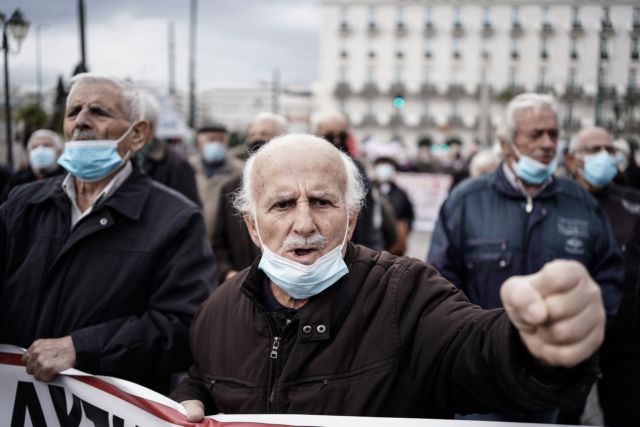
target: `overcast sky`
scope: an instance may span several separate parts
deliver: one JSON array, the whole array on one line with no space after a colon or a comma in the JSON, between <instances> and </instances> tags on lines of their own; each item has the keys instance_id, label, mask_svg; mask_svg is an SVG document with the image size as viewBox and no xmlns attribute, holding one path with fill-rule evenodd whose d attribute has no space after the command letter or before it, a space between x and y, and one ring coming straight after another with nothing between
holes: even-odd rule
<instances>
[{"instance_id":1,"label":"overcast sky","mask_svg":"<svg viewBox=\"0 0 640 427\"><path fill-rule=\"evenodd\" d=\"M319 0L198 0L197 64L197 85L199 90L221 87L245 87L271 79L274 69L280 69L281 81L285 84L312 84L317 75L318 38L320 23ZM188 83L189 0L85 0L87 62L91 71L168 86L168 22L175 21L176 85L179 90L187 90ZM80 57L77 0L3 0L0 12L10 15L18 6L32 25L18 55L10 55L11 83L27 90L36 88L36 41L37 27L41 26L41 52L44 89L55 86L58 74L68 80Z\"/></svg>"}]
</instances>

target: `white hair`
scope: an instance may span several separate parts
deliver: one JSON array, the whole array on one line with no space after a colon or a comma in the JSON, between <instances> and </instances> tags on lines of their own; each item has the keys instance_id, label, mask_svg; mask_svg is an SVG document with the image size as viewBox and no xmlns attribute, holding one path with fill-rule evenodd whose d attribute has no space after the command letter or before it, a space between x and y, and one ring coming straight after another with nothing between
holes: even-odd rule
<instances>
[{"instance_id":1,"label":"white hair","mask_svg":"<svg viewBox=\"0 0 640 427\"><path fill-rule=\"evenodd\" d=\"M51 140L56 148L63 150L64 148L64 142L60 136L52 130L46 129L41 129L33 132L30 136L27 145L28 151L37 138L47 138Z\"/></svg>"},{"instance_id":2,"label":"white hair","mask_svg":"<svg viewBox=\"0 0 640 427\"><path fill-rule=\"evenodd\" d=\"M254 172L254 166L257 158L264 155L285 144L290 144L292 140L298 140L303 139L307 142L311 142L321 144L325 144L337 153L341 158L347 178L345 196L346 205L350 216L354 215L359 211L363 204L366 193L363 179L358 168L352 159L346 154L342 152L324 139L312 135L304 134L288 134L273 139L250 157L247 161L244 167L242 179L242 184L238 190L234 195L233 204L236 210L243 215L249 215L252 219L255 215L256 209L256 200L253 191L252 177Z\"/></svg>"},{"instance_id":3,"label":"white hair","mask_svg":"<svg viewBox=\"0 0 640 427\"><path fill-rule=\"evenodd\" d=\"M70 81L70 85L69 96L76 85L83 84L104 84L116 87L119 91L122 102L122 110L127 120L132 121L144 119L144 111L143 102L141 98L140 93L131 83L109 76L91 72L76 74ZM70 95L67 100L68 103Z\"/></svg>"},{"instance_id":4,"label":"white hair","mask_svg":"<svg viewBox=\"0 0 640 427\"><path fill-rule=\"evenodd\" d=\"M317 134L321 125L325 122L329 120L339 120L344 122L348 124L347 117L343 113L335 111L323 111L325 112L320 112L316 114L312 117L312 126L313 132Z\"/></svg>"},{"instance_id":5,"label":"white hair","mask_svg":"<svg viewBox=\"0 0 640 427\"><path fill-rule=\"evenodd\" d=\"M555 115L557 120L559 116L557 104L553 96L545 94L529 93L524 93L515 97L508 103L498 136L505 142L509 143L513 143L517 132L516 123L516 116L522 111L531 109L537 111L543 108L549 108Z\"/></svg>"},{"instance_id":6,"label":"white hair","mask_svg":"<svg viewBox=\"0 0 640 427\"><path fill-rule=\"evenodd\" d=\"M252 123L255 123L259 121L270 121L276 124L278 133L280 135L285 134L288 130L288 120L282 115L270 112L261 112L257 114Z\"/></svg>"},{"instance_id":7,"label":"white hair","mask_svg":"<svg viewBox=\"0 0 640 427\"><path fill-rule=\"evenodd\" d=\"M502 159L499 153L493 148L488 148L480 151L474 155L470 162L469 171L471 177L476 177L484 174L493 172L499 165Z\"/></svg>"},{"instance_id":8,"label":"white hair","mask_svg":"<svg viewBox=\"0 0 640 427\"><path fill-rule=\"evenodd\" d=\"M153 128L155 128L158 120L160 107L158 100L155 95L148 92L142 92L140 93L142 104L142 117L150 123Z\"/></svg>"}]
</instances>

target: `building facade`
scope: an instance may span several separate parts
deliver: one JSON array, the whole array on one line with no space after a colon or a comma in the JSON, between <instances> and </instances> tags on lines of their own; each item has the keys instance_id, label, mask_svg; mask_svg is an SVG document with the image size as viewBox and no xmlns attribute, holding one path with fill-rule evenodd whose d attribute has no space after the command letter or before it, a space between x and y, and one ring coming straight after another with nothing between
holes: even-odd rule
<instances>
[{"instance_id":1,"label":"building facade","mask_svg":"<svg viewBox=\"0 0 640 427\"><path fill-rule=\"evenodd\" d=\"M320 40L319 82L316 91L318 108L322 110L341 110L347 115L358 138L399 139L412 151L423 138L439 143L452 139L485 143L493 142L506 102L518 93L529 91L554 94L559 102L564 136L569 137L582 126L598 123L619 133L639 131L640 79L640 3L636 0L608 2L596 1L510 0L492 1L386 0L325 0L322 4L323 19Z\"/></svg>"}]
</instances>

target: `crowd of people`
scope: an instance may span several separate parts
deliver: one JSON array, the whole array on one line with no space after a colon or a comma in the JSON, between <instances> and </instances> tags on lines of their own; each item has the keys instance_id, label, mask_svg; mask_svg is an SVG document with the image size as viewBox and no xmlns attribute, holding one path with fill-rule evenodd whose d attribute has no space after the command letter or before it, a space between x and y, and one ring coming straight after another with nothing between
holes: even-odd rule
<instances>
[{"instance_id":1,"label":"crowd of people","mask_svg":"<svg viewBox=\"0 0 640 427\"><path fill-rule=\"evenodd\" d=\"M243 145L229 148L229 132L223 123L209 123L198 129L191 151L155 136L159 107L154 97L127 82L88 72L71 79L62 137L47 129L33 132L26 147L30 164L23 170L4 174L0 212L0 343L22 346L27 373L48 382L67 367L126 379L168 395L185 406L190 422L215 413L282 413L451 418L578 423L588 394L596 381L606 425L631 426L640 415L636 403L640 396L639 288L640 284L640 186L634 146L597 127L584 128L566 144L561 143L559 112L552 96L522 93L508 104L496 146L478 151L454 142L444 146L423 139L413 160L403 151L375 150L366 144L358 145L344 115L332 112L317 115L311 134L289 134L286 117L267 112L255 116ZM455 185L440 211L426 262L405 256L416 213L409 196L394 179L398 171L451 174Z\"/></svg>"}]
</instances>

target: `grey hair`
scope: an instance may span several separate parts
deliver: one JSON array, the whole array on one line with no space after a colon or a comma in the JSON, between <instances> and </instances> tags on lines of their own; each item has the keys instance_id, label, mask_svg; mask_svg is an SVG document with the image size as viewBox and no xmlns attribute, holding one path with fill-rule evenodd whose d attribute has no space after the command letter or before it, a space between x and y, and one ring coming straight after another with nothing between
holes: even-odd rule
<instances>
[{"instance_id":1,"label":"grey hair","mask_svg":"<svg viewBox=\"0 0 640 427\"><path fill-rule=\"evenodd\" d=\"M325 111L315 114L312 118L312 126L313 132L317 134L321 125L326 121L332 119L336 119L342 121L348 125L347 117L343 113L335 111Z\"/></svg>"},{"instance_id":2,"label":"grey hair","mask_svg":"<svg viewBox=\"0 0 640 427\"><path fill-rule=\"evenodd\" d=\"M499 165L502 159L501 155L493 148L488 148L480 151L474 155L469 164L469 170L470 176L475 177L496 169Z\"/></svg>"},{"instance_id":3,"label":"grey hair","mask_svg":"<svg viewBox=\"0 0 640 427\"><path fill-rule=\"evenodd\" d=\"M252 123L260 121L269 121L274 122L277 126L279 135L285 134L288 130L288 120L282 115L270 112L261 112L257 114Z\"/></svg>"},{"instance_id":4,"label":"grey hair","mask_svg":"<svg viewBox=\"0 0 640 427\"><path fill-rule=\"evenodd\" d=\"M153 128L155 128L158 120L160 107L159 103L156 97L152 94L148 92L141 92L140 95L142 103L142 117L150 123Z\"/></svg>"},{"instance_id":5,"label":"grey hair","mask_svg":"<svg viewBox=\"0 0 640 427\"><path fill-rule=\"evenodd\" d=\"M537 111L543 108L550 108L558 119L559 117L557 104L553 96L545 94L529 93L524 93L515 97L508 103L499 133L500 139L508 143L513 143L517 132L516 123L516 117L518 113L525 110L532 109Z\"/></svg>"},{"instance_id":6,"label":"grey hair","mask_svg":"<svg viewBox=\"0 0 640 427\"><path fill-rule=\"evenodd\" d=\"M27 149L30 149L32 144L36 138L49 138L57 148L61 150L64 149L64 142L60 136L52 130L46 129L40 129L33 132L30 136L27 145Z\"/></svg>"},{"instance_id":7,"label":"grey hair","mask_svg":"<svg viewBox=\"0 0 640 427\"><path fill-rule=\"evenodd\" d=\"M297 139L301 138L321 144L326 144L339 154L343 164L347 179L345 195L345 200L349 215L353 216L360 210L363 205L366 194L363 178L358 168L352 159L346 154L341 151L325 140L312 135L304 134L290 134L277 137L262 147L248 159L244 167L241 186L235 193L233 199L234 208L242 215L248 215L253 219L256 211L256 202L252 186L252 177L256 159L281 145L288 143L292 139Z\"/></svg>"},{"instance_id":8,"label":"grey hair","mask_svg":"<svg viewBox=\"0 0 640 427\"><path fill-rule=\"evenodd\" d=\"M70 95L76 85L83 84L104 84L113 86L119 89L122 101L122 107L124 115L127 120L132 122L137 120L144 119L144 111L143 102L141 98L140 93L133 84L113 77L96 73L88 72L75 75L70 81L70 86L69 93ZM67 103L70 98L68 96Z\"/></svg>"}]
</instances>

